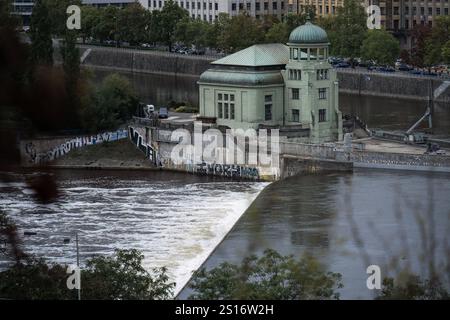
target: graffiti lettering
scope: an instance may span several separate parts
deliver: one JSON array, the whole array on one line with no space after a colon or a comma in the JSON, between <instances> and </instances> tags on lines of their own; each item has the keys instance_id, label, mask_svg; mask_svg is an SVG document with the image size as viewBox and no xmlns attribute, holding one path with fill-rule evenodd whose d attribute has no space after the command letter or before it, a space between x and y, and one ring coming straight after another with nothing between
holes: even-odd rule
<instances>
[{"instance_id":1,"label":"graffiti lettering","mask_svg":"<svg viewBox=\"0 0 450 320\"><path fill-rule=\"evenodd\" d=\"M126 138L128 133L127 130L120 130L113 132L108 132L95 135L88 136L78 137L73 138L45 152L37 152L35 144L32 142L25 143L24 152L28 157L29 163L38 165L48 163L46 162L52 161L68 153L72 150L86 146L93 145L105 142L110 142L115 141Z\"/></svg>"},{"instance_id":2,"label":"graffiti lettering","mask_svg":"<svg viewBox=\"0 0 450 320\"><path fill-rule=\"evenodd\" d=\"M130 140L134 143L139 150L141 150L152 163L157 164L156 157L156 153L152 146L148 144L143 143L144 139L143 138L133 127L129 127L129 136Z\"/></svg>"},{"instance_id":3,"label":"graffiti lettering","mask_svg":"<svg viewBox=\"0 0 450 320\"><path fill-rule=\"evenodd\" d=\"M207 163L203 162L196 165L195 171L200 174L221 176L233 178L237 178L258 179L259 177L259 170L256 168L236 165L214 164Z\"/></svg>"}]
</instances>

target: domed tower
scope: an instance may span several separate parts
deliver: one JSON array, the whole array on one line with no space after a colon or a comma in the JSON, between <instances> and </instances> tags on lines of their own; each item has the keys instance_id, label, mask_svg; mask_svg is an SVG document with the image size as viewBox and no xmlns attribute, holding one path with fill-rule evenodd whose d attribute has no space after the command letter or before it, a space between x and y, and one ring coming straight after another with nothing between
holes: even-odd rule
<instances>
[{"instance_id":1,"label":"domed tower","mask_svg":"<svg viewBox=\"0 0 450 320\"><path fill-rule=\"evenodd\" d=\"M329 49L329 42L327 34L322 28L311 23L309 19L304 25L298 27L291 32L288 44L290 57L284 74L286 89L285 125L300 125L304 128L310 128L310 142L319 143L342 140L342 117L338 107L338 83L335 71L328 61Z\"/></svg>"}]
</instances>

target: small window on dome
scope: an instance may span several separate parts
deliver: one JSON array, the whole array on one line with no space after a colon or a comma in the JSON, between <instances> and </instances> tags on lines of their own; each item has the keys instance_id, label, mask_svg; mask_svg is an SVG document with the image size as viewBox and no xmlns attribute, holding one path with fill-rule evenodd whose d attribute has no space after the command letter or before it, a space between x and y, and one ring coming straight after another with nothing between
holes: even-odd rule
<instances>
[{"instance_id":1,"label":"small window on dome","mask_svg":"<svg viewBox=\"0 0 450 320\"><path fill-rule=\"evenodd\" d=\"M299 49L295 48L293 50L293 60L298 60L298 50Z\"/></svg>"}]
</instances>

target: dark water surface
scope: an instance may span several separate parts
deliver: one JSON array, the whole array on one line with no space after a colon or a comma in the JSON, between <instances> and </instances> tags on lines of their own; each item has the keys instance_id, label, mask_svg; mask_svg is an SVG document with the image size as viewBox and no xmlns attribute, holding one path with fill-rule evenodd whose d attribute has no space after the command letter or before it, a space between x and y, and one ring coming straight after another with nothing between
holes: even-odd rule
<instances>
[{"instance_id":1,"label":"dark water surface","mask_svg":"<svg viewBox=\"0 0 450 320\"><path fill-rule=\"evenodd\" d=\"M206 262L204 267L211 268L225 261L237 263L250 254L260 254L267 248L272 248L284 254L292 254L298 258L307 251L320 259L329 271L342 273L344 287L341 291L341 299L373 298L373 292L366 288L366 269L370 264L380 265L383 277L396 270L385 266L397 258L402 266L408 266L417 273L426 275L425 265L418 257L423 254L427 256L433 255L428 249L424 249L420 227L423 226L433 235L425 239L435 238L436 244L435 258L440 261L450 259L448 250L450 225L450 175L425 174L409 172L366 170L359 170L351 174L336 174L301 176L273 183L262 192L228 235ZM185 289L179 298L186 298L191 291ZM357 245L357 237L362 238L362 246ZM419 223L421 219L426 222Z\"/></svg>"}]
</instances>

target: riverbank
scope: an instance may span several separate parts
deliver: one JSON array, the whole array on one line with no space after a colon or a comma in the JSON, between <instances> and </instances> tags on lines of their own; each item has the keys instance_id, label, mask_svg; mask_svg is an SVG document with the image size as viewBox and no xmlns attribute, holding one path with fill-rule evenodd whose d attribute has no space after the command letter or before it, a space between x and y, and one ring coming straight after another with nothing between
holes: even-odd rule
<instances>
[{"instance_id":1,"label":"riverbank","mask_svg":"<svg viewBox=\"0 0 450 320\"><path fill-rule=\"evenodd\" d=\"M49 163L49 167L57 169L80 169L127 170L159 170L146 158L144 154L140 151L127 139L111 142L107 142L73 150L67 154Z\"/></svg>"}]
</instances>

